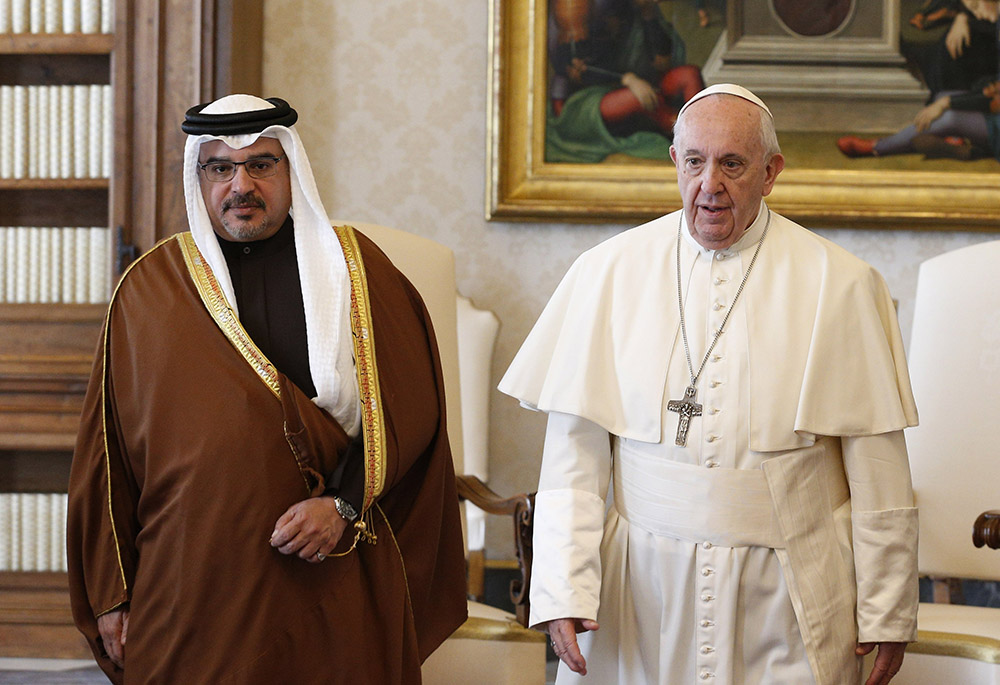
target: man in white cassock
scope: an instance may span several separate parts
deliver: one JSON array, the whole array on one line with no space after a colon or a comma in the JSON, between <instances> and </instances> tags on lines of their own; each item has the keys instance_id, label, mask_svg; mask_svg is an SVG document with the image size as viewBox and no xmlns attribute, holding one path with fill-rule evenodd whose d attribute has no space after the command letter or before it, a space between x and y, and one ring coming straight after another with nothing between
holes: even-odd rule
<instances>
[{"instance_id":1,"label":"man in white cassock","mask_svg":"<svg viewBox=\"0 0 1000 685\"><path fill-rule=\"evenodd\" d=\"M868 685L888 683L901 665L905 644L916 637L917 582L916 570L917 520L902 429L917 422L894 306L882 277L869 265L769 209L764 201L784 165L770 112L762 101L743 87L724 83L704 89L679 114L671 147L684 208L616 236L580 256L562 281L501 382L500 390L549 415L536 505L531 603L531 625L548 631L561 662L556 683L860 684L862 656L878 648Z\"/></svg>"}]
</instances>

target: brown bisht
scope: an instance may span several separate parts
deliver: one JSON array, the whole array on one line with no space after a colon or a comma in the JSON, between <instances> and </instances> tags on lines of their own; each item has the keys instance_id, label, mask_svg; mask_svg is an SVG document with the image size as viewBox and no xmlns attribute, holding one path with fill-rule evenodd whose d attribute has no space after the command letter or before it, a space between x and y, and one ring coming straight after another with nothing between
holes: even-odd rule
<instances>
[{"instance_id":1,"label":"brown bisht","mask_svg":"<svg viewBox=\"0 0 1000 685\"><path fill-rule=\"evenodd\" d=\"M339 425L267 361L239 325L188 232L163 241L128 271L113 297L89 388L71 474L68 531L69 577L74 619L90 644L98 662L114 683L418 683L420 662L463 622L466 614L464 558L454 473L447 436L440 365L431 323L418 293L373 243L350 228L338 228L352 282L352 326L363 410L365 489L363 517L378 540L360 539L351 553L315 564L278 553L268 542L277 519L292 503L320 494L350 441ZM95 617L129 602L130 613L123 672L110 662L100 640ZM350 549L356 532L348 527L336 552Z\"/></svg>"}]
</instances>

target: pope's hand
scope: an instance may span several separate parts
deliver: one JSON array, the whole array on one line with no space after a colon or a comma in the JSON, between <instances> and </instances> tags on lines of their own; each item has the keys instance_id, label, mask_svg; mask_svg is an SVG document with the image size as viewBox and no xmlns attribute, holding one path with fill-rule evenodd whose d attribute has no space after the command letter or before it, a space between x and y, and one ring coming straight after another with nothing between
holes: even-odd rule
<instances>
[{"instance_id":1,"label":"pope's hand","mask_svg":"<svg viewBox=\"0 0 1000 685\"><path fill-rule=\"evenodd\" d=\"M127 635L129 619L129 610L125 608L119 608L106 613L97 618L98 629L106 652L113 663L120 668L124 668L124 651Z\"/></svg>"},{"instance_id":2,"label":"pope's hand","mask_svg":"<svg viewBox=\"0 0 1000 685\"><path fill-rule=\"evenodd\" d=\"M297 554L301 559L314 563L320 562L335 549L349 522L337 512L333 497L321 496L301 501L293 505L277 520L269 544L283 554Z\"/></svg>"},{"instance_id":3,"label":"pope's hand","mask_svg":"<svg viewBox=\"0 0 1000 685\"><path fill-rule=\"evenodd\" d=\"M878 650L872 671L865 685L887 685L900 669L903 661L906 643L900 642L877 642ZM860 643L855 651L858 656L863 656L869 653L875 648L876 643Z\"/></svg>"},{"instance_id":4,"label":"pope's hand","mask_svg":"<svg viewBox=\"0 0 1000 685\"><path fill-rule=\"evenodd\" d=\"M556 655L572 670L582 675L586 675L586 662L580 651L576 637L576 633L594 630L598 630L599 626L596 621L585 619L564 618L548 621L547 628Z\"/></svg>"}]
</instances>

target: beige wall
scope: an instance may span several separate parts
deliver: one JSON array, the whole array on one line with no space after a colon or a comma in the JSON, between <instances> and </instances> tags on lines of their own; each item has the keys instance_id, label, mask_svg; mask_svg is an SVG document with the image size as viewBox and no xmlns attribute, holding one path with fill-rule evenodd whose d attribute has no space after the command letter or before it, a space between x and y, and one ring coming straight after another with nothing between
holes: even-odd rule
<instances>
[{"instance_id":1,"label":"beige wall","mask_svg":"<svg viewBox=\"0 0 1000 685\"><path fill-rule=\"evenodd\" d=\"M459 288L478 305L496 312L502 323L493 375L498 380L565 270L578 253L625 228L611 225L513 224L484 221L486 146L487 0L265 0L264 96L285 97L300 113L300 127L328 213L337 218L380 223L415 232L448 245L457 253ZM1000 236L996 234L825 229L819 232L870 262L882 272L899 304L904 337L908 340L918 263L941 252ZM491 486L504 493L535 489L545 420L497 392L493 397L491 439ZM489 537L490 556L500 558L512 555L508 528L492 526Z\"/></svg>"}]
</instances>

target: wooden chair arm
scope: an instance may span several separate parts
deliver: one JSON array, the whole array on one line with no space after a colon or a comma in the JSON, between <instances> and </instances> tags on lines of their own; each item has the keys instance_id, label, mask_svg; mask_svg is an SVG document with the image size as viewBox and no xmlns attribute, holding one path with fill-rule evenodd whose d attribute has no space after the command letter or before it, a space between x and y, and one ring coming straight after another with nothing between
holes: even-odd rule
<instances>
[{"instance_id":1,"label":"wooden chair arm","mask_svg":"<svg viewBox=\"0 0 1000 685\"><path fill-rule=\"evenodd\" d=\"M477 477L469 475L457 475L457 488L460 499L467 500L488 513L511 516L513 520L515 551L520 573L520 578L512 580L510 586L510 597L515 607L518 621L527 628L529 613L529 594L532 559L532 530L534 510L534 493L524 493L508 498L503 498L492 490Z\"/></svg>"},{"instance_id":2,"label":"wooden chair arm","mask_svg":"<svg viewBox=\"0 0 1000 685\"><path fill-rule=\"evenodd\" d=\"M992 549L1000 549L1000 510L991 510L983 513L979 516L974 524L973 531L973 543L977 548L987 546Z\"/></svg>"}]
</instances>

